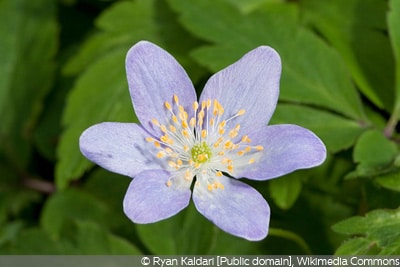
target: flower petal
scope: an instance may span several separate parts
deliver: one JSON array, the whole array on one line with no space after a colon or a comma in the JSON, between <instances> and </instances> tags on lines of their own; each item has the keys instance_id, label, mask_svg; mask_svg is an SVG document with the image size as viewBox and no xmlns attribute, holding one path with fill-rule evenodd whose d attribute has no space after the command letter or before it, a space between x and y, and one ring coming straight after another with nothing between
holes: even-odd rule
<instances>
[{"instance_id":1,"label":"flower petal","mask_svg":"<svg viewBox=\"0 0 400 267\"><path fill-rule=\"evenodd\" d=\"M110 171L128 176L133 177L138 173L148 169L162 169L164 163L154 156L158 152L155 152L156 148L144 139L150 135L145 130L138 125L133 123L122 123L106 122L92 126L84 131L80 137L80 149L83 155L93 162Z\"/></svg>"},{"instance_id":2,"label":"flower petal","mask_svg":"<svg viewBox=\"0 0 400 267\"><path fill-rule=\"evenodd\" d=\"M223 176L217 179L224 187L223 189L218 188L209 190L202 179L198 179L195 185L193 193L193 200L198 211L223 230L231 234L253 241L265 238L268 232L270 213L270 209L268 204L261 194L248 185L239 181Z\"/></svg>"},{"instance_id":3,"label":"flower petal","mask_svg":"<svg viewBox=\"0 0 400 267\"><path fill-rule=\"evenodd\" d=\"M224 119L234 116L240 110L244 109L247 112L233 121L234 125L240 124L242 129L252 129L267 125L275 109L279 94L279 85L281 70L281 64L280 57L274 49L266 46L261 46L244 55L241 59L212 76L207 82L200 98L200 102L204 100L216 98L221 103L225 110Z\"/></svg>"},{"instance_id":4,"label":"flower petal","mask_svg":"<svg viewBox=\"0 0 400 267\"><path fill-rule=\"evenodd\" d=\"M314 167L323 163L326 157L326 148L322 141L311 131L296 125L282 124L268 126L257 133L252 135L252 145L262 145L264 148L262 157L256 162L252 164L244 164L240 166L235 165L237 172L233 175L238 178L243 177L255 180L263 180L278 177L289 173L299 169L304 169Z\"/></svg>"},{"instance_id":5,"label":"flower petal","mask_svg":"<svg viewBox=\"0 0 400 267\"><path fill-rule=\"evenodd\" d=\"M164 105L165 101L173 102L173 94L178 96L181 105L184 107L190 118L192 117L194 112L191 106L197 98L192 82L183 68L169 53L152 43L145 41L141 41L134 45L127 54L126 61L126 69L128 82L131 96L136 115L144 128L158 136L161 133L158 128L154 129L151 120L156 118L161 124L168 125L170 116Z\"/></svg>"},{"instance_id":6,"label":"flower petal","mask_svg":"<svg viewBox=\"0 0 400 267\"><path fill-rule=\"evenodd\" d=\"M173 216L183 209L188 206L191 194L189 182L186 187L181 186L177 187L173 186L167 186L167 182L170 178L170 173L158 170L148 170L137 175L132 181L128 189L123 202L124 212L134 223L152 223Z\"/></svg>"}]
</instances>

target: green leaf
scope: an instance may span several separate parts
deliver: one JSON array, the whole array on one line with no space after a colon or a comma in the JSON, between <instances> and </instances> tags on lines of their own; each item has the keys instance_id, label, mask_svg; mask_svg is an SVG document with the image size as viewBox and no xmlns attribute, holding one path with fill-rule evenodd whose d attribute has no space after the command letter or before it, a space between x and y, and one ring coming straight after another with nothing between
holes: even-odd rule
<instances>
[{"instance_id":1,"label":"green leaf","mask_svg":"<svg viewBox=\"0 0 400 267\"><path fill-rule=\"evenodd\" d=\"M376 182L380 185L385 188L399 192L400 192L400 170L398 169L394 171L387 174L384 174L377 177L373 180Z\"/></svg>"},{"instance_id":2,"label":"green leaf","mask_svg":"<svg viewBox=\"0 0 400 267\"><path fill-rule=\"evenodd\" d=\"M88 39L77 54L67 65L63 71L67 74L80 74L74 87L69 96L63 119L63 125L66 129L61 138L57 153L59 160L56 167L56 183L59 189L65 188L70 181L80 178L83 174L92 164L82 156L79 150L78 141L80 134L87 128L96 123L107 121L130 122L138 122L134 115L125 74L125 56L131 46L139 40L146 39L173 47L172 51L179 51L180 57L196 43L176 22L171 11L163 1L145 0L139 0L130 2L117 2L100 15L96 23L100 31ZM195 77L199 77L199 73L190 60L186 58L185 63L191 65L191 70ZM176 39L185 40L177 44Z\"/></svg>"},{"instance_id":3,"label":"green leaf","mask_svg":"<svg viewBox=\"0 0 400 267\"><path fill-rule=\"evenodd\" d=\"M153 224L143 225L137 225L137 229L142 241L152 253L160 255L171 254L207 254L210 249L210 245L212 241L213 227L208 223L206 219L199 214L193 205L191 205L183 211L181 213L170 218ZM163 239L163 243L159 241Z\"/></svg>"},{"instance_id":4,"label":"green leaf","mask_svg":"<svg viewBox=\"0 0 400 267\"><path fill-rule=\"evenodd\" d=\"M18 235L2 247L2 251L8 254L31 255L134 255L141 254L140 250L122 238L112 234L95 223L91 222L77 221L73 221L67 226L70 228L63 228L62 236L54 237L45 230L41 228L31 228L20 231ZM67 263L65 266L69 266Z\"/></svg>"},{"instance_id":5,"label":"green leaf","mask_svg":"<svg viewBox=\"0 0 400 267\"><path fill-rule=\"evenodd\" d=\"M361 124L353 120L347 119L329 112L324 111L313 108L297 105L279 103L270 123L272 124L283 124L287 123L300 125L311 130L319 136L325 144L329 152L335 153L341 150L347 149L354 145L357 139L365 129Z\"/></svg>"},{"instance_id":6,"label":"green leaf","mask_svg":"<svg viewBox=\"0 0 400 267\"><path fill-rule=\"evenodd\" d=\"M231 3L236 6L241 12L245 13L249 13L255 10L264 4L281 2L283 0L249 0L245 1L239 0L226 0L226 1Z\"/></svg>"},{"instance_id":7,"label":"green leaf","mask_svg":"<svg viewBox=\"0 0 400 267\"><path fill-rule=\"evenodd\" d=\"M94 222L82 221L77 221L74 225L73 233L71 235L65 236L66 239L70 239L74 245L77 249L77 253L85 255L135 255L142 254L141 251L127 241L122 238L112 234L107 231Z\"/></svg>"},{"instance_id":8,"label":"green leaf","mask_svg":"<svg viewBox=\"0 0 400 267\"><path fill-rule=\"evenodd\" d=\"M53 237L58 237L62 234L62 230L65 225L75 220L88 221L93 221L104 226L109 224L111 220L107 206L96 198L82 191L79 191L75 189L70 189L55 194L47 201L43 209L40 220L40 223L44 230Z\"/></svg>"},{"instance_id":9,"label":"green leaf","mask_svg":"<svg viewBox=\"0 0 400 267\"><path fill-rule=\"evenodd\" d=\"M387 17L389 35L396 64L395 71L395 111L393 111L397 113L397 117L399 116L400 108L400 5L399 1L393 0L389 0L389 11Z\"/></svg>"},{"instance_id":10,"label":"green leaf","mask_svg":"<svg viewBox=\"0 0 400 267\"><path fill-rule=\"evenodd\" d=\"M153 254L163 255L218 254L230 254L249 253L251 250L254 253L261 252L258 247L257 243L247 241L237 237L229 235L218 228L202 216L196 209L192 203L188 208L171 218L153 224L143 225L137 225L137 230L142 241Z\"/></svg>"},{"instance_id":11,"label":"green leaf","mask_svg":"<svg viewBox=\"0 0 400 267\"><path fill-rule=\"evenodd\" d=\"M87 128L96 123L107 121L134 122L136 121L133 110L126 80L124 67L125 57L125 51L115 51L107 54L96 62L79 78L70 94L68 98L68 103L63 116L63 124L67 127L61 138L57 153L59 158L56 168L56 184L61 189L65 188L71 180L79 178L92 164L84 158L80 152L78 143L80 134Z\"/></svg>"},{"instance_id":12,"label":"green leaf","mask_svg":"<svg viewBox=\"0 0 400 267\"><path fill-rule=\"evenodd\" d=\"M375 251L374 245L378 251L377 254L382 255L398 255L400 252L400 209L395 210L375 210L368 213L363 217L359 216L352 217L336 224L333 226L333 230L336 232L348 235L355 235L357 236L350 240L351 244L343 243L344 248L339 248L337 252L348 254L370 254L371 250Z\"/></svg>"},{"instance_id":13,"label":"green leaf","mask_svg":"<svg viewBox=\"0 0 400 267\"><path fill-rule=\"evenodd\" d=\"M2 125L0 129L0 147L3 147L9 159L20 168L26 167L30 151L30 140L34 124L40 113L43 99L51 87L54 75L54 56L57 50L57 38L58 32L56 20L56 1L50 0L27 1L23 0L2 0L0 4L0 34L1 38L0 47L0 72L2 76L0 80L0 120Z\"/></svg>"},{"instance_id":14,"label":"green leaf","mask_svg":"<svg viewBox=\"0 0 400 267\"><path fill-rule=\"evenodd\" d=\"M387 5L386 1L364 0L339 0L326 2L317 0L308 0L300 2L306 23L319 32L341 54L357 85L364 95L377 106L390 112L393 106L394 70L393 54L390 48L390 42L385 33L386 29L386 19ZM377 66L386 66L383 68L377 68Z\"/></svg>"},{"instance_id":15,"label":"green leaf","mask_svg":"<svg viewBox=\"0 0 400 267\"><path fill-rule=\"evenodd\" d=\"M384 136L383 133L376 130L369 130L364 133L358 140L354 148L353 158L356 163L359 163L359 167L366 169L382 169L389 166L393 161L397 153L397 148L395 144Z\"/></svg>"},{"instance_id":16,"label":"green leaf","mask_svg":"<svg viewBox=\"0 0 400 267\"><path fill-rule=\"evenodd\" d=\"M3 249L6 254L27 255L54 255L58 254L60 255L73 254L75 250L73 248L69 243L64 240L56 240L51 237L47 232L40 228L31 228L20 232L16 239Z\"/></svg>"},{"instance_id":17,"label":"green leaf","mask_svg":"<svg viewBox=\"0 0 400 267\"><path fill-rule=\"evenodd\" d=\"M278 206L283 209L288 209L294 204L298 197L301 191L302 187L301 174L297 173L290 174L284 177L277 179L271 180L269 186L271 196L277 205Z\"/></svg>"},{"instance_id":18,"label":"green leaf","mask_svg":"<svg viewBox=\"0 0 400 267\"><path fill-rule=\"evenodd\" d=\"M376 244L373 240L372 242L366 239L356 238L355 239L351 239L342 244L335 252L335 255L376 255L379 251L379 250L376 246Z\"/></svg>"},{"instance_id":19,"label":"green leaf","mask_svg":"<svg viewBox=\"0 0 400 267\"><path fill-rule=\"evenodd\" d=\"M28 189L21 186L21 181L19 176L18 178L18 174L13 171L11 166L4 164L0 154L0 172L1 176L0 181L0 226L7 222L11 218L18 218L23 213L37 205L41 199L41 195L37 192Z\"/></svg>"},{"instance_id":20,"label":"green leaf","mask_svg":"<svg viewBox=\"0 0 400 267\"><path fill-rule=\"evenodd\" d=\"M339 54L309 30L298 26L298 7L292 4L271 4L260 10L246 15L241 13L233 6L225 2L208 0L200 1L169 0L170 5L180 14L183 23L191 33L212 43L211 45L205 46L197 50L193 53L194 58L200 63L214 71L232 63L246 52L260 45L269 45L275 48L282 57L283 67L280 99L289 101L298 102L322 106L349 117L362 121L366 120L362 109L361 102L353 85L346 67Z\"/></svg>"}]
</instances>

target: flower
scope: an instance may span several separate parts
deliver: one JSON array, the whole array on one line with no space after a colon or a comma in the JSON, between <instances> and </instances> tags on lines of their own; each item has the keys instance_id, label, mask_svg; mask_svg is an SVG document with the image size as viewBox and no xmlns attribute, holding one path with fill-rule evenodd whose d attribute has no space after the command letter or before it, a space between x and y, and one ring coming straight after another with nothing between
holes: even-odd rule
<instances>
[{"instance_id":1,"label":"flower","mask_svg":"<svg viewBox=\"0 0 400 267\"><path fill-rule=\"evenodd\" d=\"M180 64L166 51L148 41L141 41L130 49L126 58L126 67L129 89L136 115L141 124L108 122L97 124L84 131L80 138L80 151L90 160L108 170L133 178L126 193L123 204L125 214L135 223L151 223L173 216L189 205L191 195L198 211L224 231L249 240L260 240L266 237L269 225L270 209L262 195L253 188L238 179L244 177L254 180L265 180L284 175L298 169L308 168L320 165L326 158L326 148L320 139L309 130L295 125L267 125L275 109L278 99L281 64L279 55L271 47L261 46L249 52L236 62L212 76L206 84L198 102L192 82Z\"/></svg>"}]
</instances>

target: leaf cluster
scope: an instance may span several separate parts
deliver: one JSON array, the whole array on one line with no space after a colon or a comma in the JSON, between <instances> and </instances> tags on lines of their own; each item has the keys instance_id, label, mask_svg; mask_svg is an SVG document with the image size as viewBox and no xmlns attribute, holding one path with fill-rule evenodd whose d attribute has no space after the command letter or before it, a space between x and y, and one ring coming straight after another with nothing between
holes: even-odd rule
<instances>
[{"instance_id":1,"label":"leaf cluster","mask_svg":"<svg viewBox=\"0 0 400 267\"><path fill-rule=\"evenodd\" d=\"M0 254L318 254L399 254L400 161L399 152L400 86L400 0L302 0L296 1L274 0L138 0L116 1L81 0L0 0ZM161 46L174 55L187 71L199 92L210 75L235 61L248 51L260 45L269 45L276 49L282 58L281 92L277 109L270 124L288 123L300 125L313 131L325 142L329 154L326 162L318 168L300 171L263 183L249 182L270 202L272 212L270 234L264 241L253 243L225 234L197 213L193 205L173 218L151 225L134 225L123 215L121 203L130 179L99 169L81 155L77 141L83 130L96 123L107 121L137 122L128 92L124 64L126 51L139 40L149 40Z\"/></svg>"}]
</instances>

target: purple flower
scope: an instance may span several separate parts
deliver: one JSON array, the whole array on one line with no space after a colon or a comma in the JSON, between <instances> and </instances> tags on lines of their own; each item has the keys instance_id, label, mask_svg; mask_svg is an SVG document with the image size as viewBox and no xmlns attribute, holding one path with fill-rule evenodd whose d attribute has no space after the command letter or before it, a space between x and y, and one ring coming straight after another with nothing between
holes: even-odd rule
<instances>
[{"instance_id":1,"label":"purple flower","mask_svg":"<svg viewBox=\"0 0 400 267\"><path fill-rule=\"evenodd\" d=\"M192 82L180 64L169 54L158 46L142 40L131 48L126 57L126 68L131 98L137 116L141 124L108 122L97 124L87 129L80 137L80 149L87 158L106 169L133 178L123 201L124 212L134 223L152 223L172 216L188 206L191 196L198 211L223 230L231 234L251 240L262 240L268 233L270 209L264 197L250 186L237 179L244 177L254 180L265 180L284 175L298 169L308 168L320 165L326 158L326 148L319 138L309 130L295 125L267 125L275 109L278 100L281 65L279 56L271 47L261 46L249 52L236 62L212 76L208 81L198 101Z\"/></svg>"}]
</instances>

